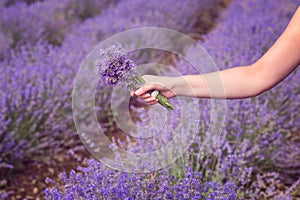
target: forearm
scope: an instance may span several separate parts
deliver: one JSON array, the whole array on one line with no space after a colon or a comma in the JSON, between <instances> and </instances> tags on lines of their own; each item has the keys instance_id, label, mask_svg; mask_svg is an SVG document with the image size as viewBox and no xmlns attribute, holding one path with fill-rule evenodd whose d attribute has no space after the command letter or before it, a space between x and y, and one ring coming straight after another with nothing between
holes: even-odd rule
<instances>
[{"instance_id":1,"label":"forearm","mask_svg":"<svg viewBox=\"0 0 300 200\"><path fill-rule=\"evenodd\" d=\"M262 88L260 87L260 83L256 80L253 66L241 66L217 72L199 75L189 75L180 77L176 77L174 80L170 81L173 85L171 87L176 95L181 96L189 96L203 98L218 98L227 99L244 98L251 97L263 92Z\"/></svg>"},{"instance_id":2,"label":"forearm","mask_svg":"<svg viewBox=\"0 0 300 200\"><path fill-rule=\"evenodd\" d=\"M189 96L203 98L211 98L234 99L252 97L257 95L273 87L295 70L300 63L300 9L299 7L286 29L268 51L257 61L253 65L236 67L216 72L198 75L191 75L176 77L151 77L150 80L151 83L139 89L135 94L141 96L145 99L149 97L144 93L151 90L158 90L160 91L169 98L176 96ZM149 99L155 104L155 98Z\"/></svg>"},{"instance_id":3,"label":"forearm","mask_svg":"<svg viewBox=\"0 0 300 200\"><path fill-rule=\"evenodd\" d=\"M268 51L255 63L249 66L241 67L237 67L213 73L198 75L192 75L180 77L173 83L175 83L174 90L177 95L194 96L202 98L225 98L229 99L244 98L255 96L273 87L290 74L300 63L300 9L299 7L289 24L283 33Z\"/></svg>"}]
</instances>

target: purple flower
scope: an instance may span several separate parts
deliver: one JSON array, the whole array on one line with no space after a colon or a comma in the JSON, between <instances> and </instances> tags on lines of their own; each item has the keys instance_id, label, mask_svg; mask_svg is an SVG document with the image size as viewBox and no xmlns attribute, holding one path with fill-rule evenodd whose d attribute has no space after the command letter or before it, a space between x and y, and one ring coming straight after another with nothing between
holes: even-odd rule
<instances>
[{"instance_id":1,"label":"purple flower","mask_svg":"<svg viewBox=\"0 0 300 200\"><path fill-rule=\"evenodd\" d=\"M213 182L203 183L202 177L201 173L195 172L191 169L187 168L184 177L176 183L172 174L170 174L168 170L161 171L149 174L131 174L110 170L95 160L88 160L89 166L85 168L80 169L81 173L71 172L67 179L63 174L62 179L63 185L49 189L44 190L46 199L53 199L57 198L68 199L76 199L80 198L89 199L101 199L105 198L110 199L187 199L203 199L206 197L213 199L236 199L237 193L237 186L230 183L221 184L216 181Z\"/></svg>"},{"instance_id":2,"label":"purple flower","mask_svg":"<svg viewBox=\"0 0 300 200\"><path fill-rule=\"evenodd\" d=\"M101 49L99 59L95 63L98 69L98 74L100 77L101 81L104 85L113 86L122 86L126 87L131 90L137 89L141 85L146 83L146 82L136 70L136 64L130 59L129 59L127 54L125 50L120 44L116 44L118 45L113 45L106 49ZM159 103L163 106L169 110L174 110L173 106L170 103L166 97L159 93L156 97Z\"/></svg>"},{"instance_id":3,"label":"purple flower","mask_svg":"<svg viewBox=\"0 0 300 200\"><path fill-rule=\"evenodd\" d=\"M118 45L113 45L105 50L101 50L99 58L96 62L96 65L98 69L98 74L100 77L102 82L107 85L114 86L129 86L137 75L136 68L136 64L130 59L129 59L127 54L121 44L116 44Z\"/></svg>"},{"instance_id":4,"label":"purple flower","mask_svg":"<svg viewBox=\"0 0 300 200\"><path fill-rule=\"evenodd\" d=\"M149 2L137 0L115 1L107 0L103 1L91 0L86 1L72 0L37 1L17 0L11 1L5 0L0 2L0 57L1 61L0 76L0 108L0 170L12 170L28 159L34 159L49 150L56 152L67 146L76 144L68 144L75 130L72 117L70 96L77 67L96 43L115 33L132 28L147 26L154 26L170 28L186 33L198 32L198 25L204 25L207 21L198 22L198 16L207 15L207 10L215 10L213 1L192 0L180 1L167 0L163 1L156 0ZM289 199L292 192L298 186L300 149L298 136L300 124L300 103L299 82L299 71L292 74L279 85L257 98L228 102L227 122L224 131L228 136L220 140L210 155L201 158L201 138L209 126L210 116L210 101L201 100L201 118L199 134L196 141L170 172L144 175L138 174L125 174L109 170L96 161L89 161L89 167L81 168L80 173L72 171L71 176L61 173L62 183L44 192L49 199L208 199L235 199L237 191L244 198L258 198L279 193L278 199ZM220 68L253 63L269 48L282 31L299 4L299 0L273 1L244 0L246 1L235 1L224 11L224 15L214 30L206 36L203 44ZM115 57L115 61L106 60L110 69L103 72L105 77L102 81L114 85L126 78L125 71L134 72L135 65L124 52L115 52L121 56ZM180 114L174 114L166 126L159 143L165 146L172 136L174 128L180 121ZM139 141L128 150L155 150L156 141ZM99 100L96 109L98 113L106 113L107 107L103 104L109 97L100 91ZM191 68L187 68L183 62L173 63L179 71L189 75L196 72ZM293 185L285 193L279 186L284 184ZM0 192L0 198L9 198L10 193ZM0 177L0 184L6 185L6 177ZM136 114L143 119L146 112L142 111ZM188 165L194 170L186 170L180 165ZM151 134L155 135L158 131L153 129ZM107 116L99 116L100 120ZM190 109L191 117L194 110ZM171 171L176 177L171 177Z\"/></svg>"}]
</instances>

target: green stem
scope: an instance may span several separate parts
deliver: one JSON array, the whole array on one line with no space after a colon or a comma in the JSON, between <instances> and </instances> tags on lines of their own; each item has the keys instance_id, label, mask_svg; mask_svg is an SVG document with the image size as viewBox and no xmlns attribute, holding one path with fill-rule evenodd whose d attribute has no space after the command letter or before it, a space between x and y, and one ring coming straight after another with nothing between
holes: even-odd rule
<instances>
[{"instance_id":1,"label":"green stem","mask_svg":"<svg viewBox=\"0 0 300 200\"><path fill-rule=\"evenodd\" d=\"M155 97L157 98L159 103L163 106L169 110L174 110L174 108L165 96L160 93ZM139 75L138 75L134 77L133 80L139 83L144 84L147 82ZM153 91L148 92L150 93Z\"/></svg>"}]
</instances>

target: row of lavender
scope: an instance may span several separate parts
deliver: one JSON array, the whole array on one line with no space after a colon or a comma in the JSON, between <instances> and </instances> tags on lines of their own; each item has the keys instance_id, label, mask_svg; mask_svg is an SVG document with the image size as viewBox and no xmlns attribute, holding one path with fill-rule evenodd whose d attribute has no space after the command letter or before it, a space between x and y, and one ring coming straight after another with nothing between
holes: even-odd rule
<instances>
[{"instance_id":1,"label":"row of lavender","mask_svg":"<svg viewBox=\"0 0 300 200\"><path fill-rule=\"evenodd\" d=\"M17 2L9 7L1 6L0 23L1 30L0 35L0 42L1 46L0 53L1 58L8 55L7 49L11 48L16 49L25 44L30 44L32 45L39 41L46 41L54 45L61 45L67 34L71 31L73 26L89 18L99 14L103 10L116 2L114 1L98 1L92 0L84 1L72 0L58 1L44 1L43 2L37 1L33 4L29 5L22 1ZM11 1L6 2L11 4Z\"/></svg>"},{"instance_id":2,"label":"row of lavender","mask_svg":"<svg viewBox=\"0 0 300 200\"><path fill-rule=\"evenodd\" d=\"M70 135L74 130L67 133L72 125L72 121L66 113L70 112L70 105L62 104L70 99L71 83L70 77L74 77L74 68L69 66L78 64L96 41L110 34L109 27L99 30L95 24L106 21L108 15L104 14L72 31L60 48L41 42L37 43L37 48L23 47L14 54L10 54L8 58L1 63L12 68L2 70L3 79L12 85L2 84L3 91L8 91L2 103L3 113L10 115L2 115L7 128L1 135L3 152L1 158L6 159L2 166L15 160L26 160L41 149L62 145L57 140ZM271 194L277 189L265 191L269 183L275 183L280 186L282 180L298 174L299 164L295 158L300 147L294 140L284 141L281 134L286 132L287 136L292 131L297 131L299 120L298 112L293 112L297 106L297 93L297 75L290 77L287 83L279 86L271 92L257 99L232 103L228 130L228 136L232 136L229 140L220 145L219 149L227 149L223 152L219 151L222 159L215 161L207 158L206 165L202 165L202 170L211 171L204 176L211 176L217 162L222 163L225 173L215 172L222 174L231 173L232 169L237 173L248 172L242 175L247 178L243 183L247 187L255 174L258 181L251 183L254 187L259 188L265 192ZM218 62L218 66L228 66L252 62L271 44L285 25L295 8L295 4L289 4L277 7L272 3L265 2L263 6L258 3L251 5L234 3L225 22L221 23L217 31L211 34L204 45ZM240 23L242 10L250 12L253 7L257 17L249 21L248 17L244 19L246 23ZM134 19L128 19L111 32L123 30L132 21L132 27L143 26L135 23ZM280 173L264 173L275 166ZM274 24L275 16L284 16L280 21ZM223 41L224 34L233 40ZM259 169L252 170L259 164L265 164ZM282 162L281 157L287 158L290 162ZM92 179L90 173L86 174L87 180ZM78 38L85 42L85 46L78 42ZM265 165L267 157L273 159ZM11 80L7 80L7 74L12 75ZM272 16L266 13L272 8ZM271 29L266 29L265 25L270 25ZM28 74L26 70L37 73ZM170 25L169 28L181 29ZM257 162L250 163L250 158ZM168 26L168 24L157 24L163 26ZM251 137L247 134L247 130L251 133ZM236 145L232 140L239 141ZM250 43L248 37L253 37ZM252 26L243 27L252 23ZM21 102L30 102L22 105ZM247 166L246 163L256 166ZM110 188L104 185L107 191ZM265 156L265 152L271 153ZM241 34L240 30L246 31ZM115 192L109 191L110 195ZM58 124L54 128L53 124ZM276 153L272 149L277 149ZM291 179L290 183L295 180Z\"/></svg>"},{"instance_id":3,"label":"row of lavender","mask_svg":"<svg viewBox=\"0 0 300 200\"><path fill-rule=\"evenodd\" d=\"M84 1L73 0L55 1L5 1L0 4L0 44L1 69L0 78L1 82L0 103L1 108L0 149L1 187L5 187L7 183L7 172L22 168L24 161L37 160L42 160L46 162L51 162L51 157L64 148L77 146L79 142L76 135L72 117L71 95L73 82L77 69L84 58L98 42L115 33L131 28L147 26L162 26L185 32L192 32L196 22L201 15L203 8L210 9L213 4L209 1L187 1L183 3L178 1L153 1L150 5L138 0L126 1L96 1L92 0ZM104 110L100 104L98 111ZM138 11L133 13L133 8ZM2 197L8 195L3 193Z\"/></svg>"},{"instance_id":4,"label":"row of lavender","mask_svg":"<svg viewBox=\"0 0 300 200\"><path fill-rule=\"evenodd\" d=\"M241 193L249 197L262 198L279 198L278 193L284 190L283 185L294 185L284 193L287 195L299 187L300 167L299 157L300 153L299 149L300 145L299 140L299 122L300 118L299 113L299 72L295 72L283 82L271 90L256 98L237 101L228 102L229 110L227 114L226 132L227 138L218 148L223 150L216 153L220 158L219 162L223 180L232 180L238 185ZM246 65L255 62L270 47L285 28L289 20L299 5L297 1L287 1L283 2L265 1L262 3L259 1L245 1L232 4L227 13L227 20L221 23L216 31L207 36L207 40L204 45L217 63L220 68L226 68L230 66ZM221 38L227 37L227 41Z\"/></svg>"},{"instance_id":5,"label":"row of lavender","mask_svg":"<svg viewBox=\"0 0 300 200\"><path fill-rule=\"evenodd\" d=\"M224 130L226 137L218 141L211 154L201 158L201 138L196 137L195 142L186 154L167 170L145 175L127 174L110 170L94 160L89 161L89 167L77 169L83 173L77 173L73 170L68 178L63 172L61 178L65 184L60 185L56 183L56 187L46 190L46 197L50 199L78 198L101 199L190 199L234 199L238 198L247 199L253 198L262 199L291 199L300 185L300 166L299 157L300 153L299 132L300 118L298 110L300 101L299 73L295 72L279 85L270 91L256 98L228 102L228 108L226 126ZM269 48L285 27L297 7L297 1L292 0L286 1L249 1L234 1L215 31L208 35L203 44L221 69L233 66L251 64ZM202 127L206 127L209 120L209 104L203 103L201 109L204 117L207 117ZM189 73L195 73L192 71L186 71L180 61L176 69ZM147 143L140 143L141 149L149 147ZM133 151L140 148L135 146ZM178 121L174 120L174 124ZM112 177L108 179L104 177Z\"/></svg>"},{"instance_id":6,"label":"row of lavender","mask_svg":"<svg viewBox=\"0 0 300 200\"><path fill-rule=\"evenodd\" d=\"M22 1L10 2L2 2L0 9L0 25L1 29L0 36L1 78L1 104L0 155L0 169L17 169L22 168L24 161L38 159L38 157L46 157L43 155L45 150L52 152L61 149L62 145L65 145L63 138L70 137L74 132L72 121L69 114L71 112L70 97L72 82L76 68L82 57L80 57L76 60L68 60L67 56L73 56L67 52L63 55L58 53L59 47L69 31L73 29L73 26L86 18L100 13L102 9L110 6L111 4L101 1L87 1L84 3L80 1L67 0L65 1L34 1L29 5ZM1 187L5 186L7 182L5 175L6 171L1 172ZM46 160L48 161L52 160L50 156Z\"/></svg>"}]
</instances>

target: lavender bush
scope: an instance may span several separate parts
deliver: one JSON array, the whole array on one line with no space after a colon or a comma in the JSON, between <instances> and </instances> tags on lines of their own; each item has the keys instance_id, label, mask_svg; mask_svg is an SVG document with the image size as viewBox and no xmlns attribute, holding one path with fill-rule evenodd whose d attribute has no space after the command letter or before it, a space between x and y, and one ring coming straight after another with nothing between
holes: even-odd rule
<instances>
[{"instance_id":1,"label":"lavender bush","mask_svg":"<svg viewBox=\"0 0 300 200\"><path fill-rule=\"evenodd\" d=\"M70 106L62 100L68 101L71 87L71 81L67 77L73 76L73 70L64 68L65 64L63 60L57 61L57 55L56 48L46 44L38 44L35 48L29 49L24 48L18 56L12 56L13 60L3 61L1 64L7 67L1 68L1 81L5 82L10 84L2 84L1 101L2 110L1 117L3 117L1 129L1 146L0 151L1 157L8 163L16 165L21 164L25 160L31 159L33 155L42 155L42 149L48 149L51 147L55 150L59 144L53 145L53 141L62 139L68 135L72 134L74 130L70 129L72 122L72 118L65 114L70 112ZM53 65L49 69L49 63ZM43 56L47 53L47 57Z\"/></svg>"},{"instance_id":2,"label":"lavender bush","mask_svg":"<svg viewBox=\"0 0 300 200\"><path fill-rule=\"evenodd\" d=\"M54 1L16 1L0 1L0 55L1 59L0 78L0 105L1 109L0 120L0 188L5 187L9 179L6 173L22 167L24 161L41 159L50 163L52 154L65 148L78 145L71 110L71 95L73 80L79 65L90 50L100 41L113 34L127 29L148 26L157 26L170 28L186 33L197 32L196 24L206 9L213 9L216 1L154 1L148 2L131 0L113 1L112 2L91 0L85 1L72 0ZM46 190L46 199L87 198L118 198L138 199L143 198L164 199L248 199L252 198L263 199L290 199L299 189L299 157L300 153L299 136L300 119L298 110L299 106L299 72L295 72L279 85L270 91L256 98L229 102L225 132L226 138L219 140L211 153L203 157L201 153L201 135L207 131L210 107L209 101L201 100L201 116L200 133L188 152L166 171L142 175L122 173L110 170L93 160L88 162L88 167L78 169L78 173L72 171L68 178L64 172L61 176L63 183L53 183L55 187ZM233 2L215 30L205 37L204 45L221 69L231 66L249 64L261 56L272 44L284 28L299 3L295 0L279 1L270 1L247 0ZM104 113L109 110L104 103L109 97L97 89L97 113ZM140 145L129 147L129 151L151 150L158 141L135 141ZM176 112L167 127L173 130L180 116ZM172 135L172 131L165 131L163 139L159 140L159 145L164 145ZM185 67L179 61L175 67L186 74L195 72ZM145 110L132 107L141 119L147 121ZM0 198L8 197L0 191ZM101 120L105 118L106 114L97 118Z\"/></svg>"},{"instance_id":3,"label":"lavender bush","mask_svg":"<svg viewBox=\"0 0 300 200\"><path fill-rule=\"evenodd\" d=\"M110 5L118 1L96 1L92 0L84 1L71 0L57 1L46 1L6 1L0 3L0 31L1 69L1 82L0 103L1 107L0 150L1 188L6 186L9 179L8 172L21 168L25 161L36 160L47 162L51 162L51 157L57 152L67 147L78 145L72 118L71 107L71 96L73 80L77 69L81 62L87 54L100 40L121 30L137 27L158 25L184 31L188 25L190 30L195 22L194 18L204 8L202 3L197 4L193 1L186 1L182 4L178 2L171 6L171 0L161 5L160 1L155 1L151 4L145 4L149 9L146 16L144 12L126 15L130 11L130 6L141 7L141 1L122 1L110 9ZM101 104L109 97L98 95L100 97L97 112L106 111L105 105ZM178 19L178 11L176 15L174 10L180 10L182 17ZM156 12L154 21L151 12ZM0 191L1 197L8 196ZM126 16L124 23L113 23L123 21ZM161 12L156 11L159 6Z\"/></svg>"},{"instance_id":4,"label":"lavender bush","mask_svg":"<svg viewBox=\"0 0 300 200\"><path fill-rule=\"evenodd\" d=\"M75 27L71 34L67 36L65 44L68 45L73 45L74 41L79 38L84 41L93 42L93 45L99 41L112 35L129 29L148 26L149 27L163 27L172 29L186 33L196 32L195 26L197 21L207 10L215 5L217 1L198 0L194 1L189 0L187 1L173 1L169 0L161 1L151 1L151 3L137 0L123 0L114 6L105 10L99 15L93 19L89 19L79 27Z\"/></svg>"},{"instance_id":5,"label":"lavender bush","mask_svg":"<svg viewBox=\"0 0 300 200\"><path fill-rule=\"evenodd\" d=\"M239 185L241 194L248 198L252 197L261 199L268 198L276 198L280 190L284 190L284 183L290 184L296 181L300 175L298 171L296 170L290 170L291 166L295 167L300 165L296 158L300 152L295 148L299 143L291 142L291 137L297 138L297 132L299 132L299 112L295 112L299 104L299 73L295 72L279 85L268 92L255 98L229 102L229 110L227 113L227 120L225 132L227 136L225 141L221 141L218 147L219 165L222 173L221 177L226 180L232 180ZM212 56L220 68L225 68L229 66L245 65L254 62L272 45L274 41L280 34L297 7L297 1L287 1L281 5L282 2L266 1L262 4L257 1L243 1L233 3L226 13L226 19L220 23L217 29L206 37L206 42L203 44ZM287 157L292 160L279 161L278 153L281 152L281 158ZM294 146L294 150L289 149L292 144ZM292 172L294 176L292 181L290 174ZM263 177L268 177L266 182ZM229 38L224 41L224 37Z\"/></svg>"},{"instance_id":6,"label":"lavender bush","mask_svg":"<svg viewBox=\"0 0 300 200\"><path fill-rule=\"evenodd\" d=\"M93 160L88 160L89 167L79 167L80 174L73 171L71 171L68 177L66 173L61 173L60 177L66 186L63 192L59 190L60 188L45 189L46 199L118 199L225 199L232 200L236 199L237 191L237 187L233 184L227 183L223 185L215 181L211 182L202 183L202 177L201 173L192 171L191 169L187 168L183 179L174 183L174 177L167 170L152 174L132 174L117 172L109 169L105 167L97 161ZM47 182L54 184L59 184L48 178Z\"/></svg>"},{"instance_id":7,"label":"lavender bush","mask_svg":"<svg viewBox=\"0 0 300 200\"><path fill-rule=\"evenodd\" d=\"M145 194L147 198L186 199L234 199L238 198L245 199L291 199L299 185L299 141L299 136L295 133L299 132L299 112L295 112L299 106L299 73L295 72L279 85L268 92L255 98L228 102L229 103L226 126L224 132L227 136L219 140L209 155L201 156L201 137L196 137L195 142L191 147L189 151L172 166L168 169L166 177L161 178L160 172L146 175L145 184L139 184L139 175L130 175L117 172L111 172L110 179L103 180L100 174L106 171L101 165L93 162L79 174L72 172L69 179L65 174L62 178L66 184L59 185L46 191L46 198L51 199L55 198L62 199L69 197L86 197L83 195L90 195L97 199L108 197L136 199L143 198ZM296 1L237 1L233 2L215 31L207 35L203 44L212 56L220 68L252 63L263 54L280 34L298 5ZM221 192L213 195L202 190L212 183L222 183ZM209 105L206 101L202 101L203 118L209 120ZM184 66L179 61L177 68L187 73L195 73L180 67ZM148 148L150 143L139 143L144 148ZM175 196L182 191L189 196ZM187 164L194 172L184 170ZM146 184L153 183L153 177L158 178L151 187ZM132 185L129 177L134 178L136 184ZM202 126L205 131L208 122L203 122ZM89 184L80 184L82 180L87 181ZM185 181L190 177L194 177L193 181ZM89 185L87 189L81 185ZM110 180L115 180L114 185ZM63 186L67 187L62 191ZM157 186L157 190L152 189ZM132 191L136 191L133 196ZM100 167L95 169L96 165Z\"/></svg>"},{"instance_id":8,"label":"lavender bush","mask_svg":"<svg viewBox=\"0 0 300 200\"><path fill-rule=\"evenodd\" d=\"M38 1L28 5L24 2L18 2L8 7L2 7L0 14L0 30L9 43L10 48L14 48L26 44L34 44L38 41L47 41L54 45L61 45L64 39L74 25L90 17L97 15L106 8L116 2L114 1L100 1L90 0L86 1L70 0L62 0L64 1L56 0L46 1Z\"/></svg>"}]
</instances>

